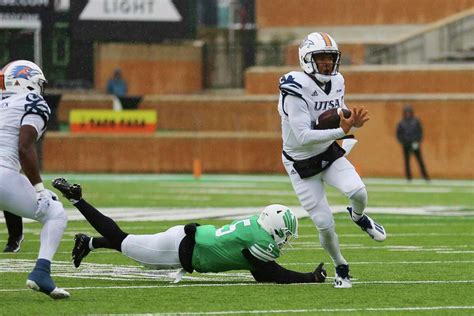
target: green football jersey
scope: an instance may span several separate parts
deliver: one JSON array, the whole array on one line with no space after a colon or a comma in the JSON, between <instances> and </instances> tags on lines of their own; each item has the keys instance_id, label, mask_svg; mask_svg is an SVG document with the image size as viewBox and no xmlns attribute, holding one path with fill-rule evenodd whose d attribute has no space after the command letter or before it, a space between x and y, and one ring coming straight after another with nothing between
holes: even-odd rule
<instances>
[{"instance_id":1,"label":"green football jersey","mask_svg":"<svg viewBox=\"0 0 474 316\"><path fill-rule=\"evenodd\" d=\"M249 218L235 221L218 229L214 226L210 225L205 225L197 227L195 238L196 244L194 248L192 259L192 264L194 269L199 272L219 272L233 270L250 270L252 267L242 253L242 249L248 249L253 256L265 262L273 261L280 256L280 250L270 234L263 229L257 222L258 216L255 215Z\"/></svg>"}]
</instances>

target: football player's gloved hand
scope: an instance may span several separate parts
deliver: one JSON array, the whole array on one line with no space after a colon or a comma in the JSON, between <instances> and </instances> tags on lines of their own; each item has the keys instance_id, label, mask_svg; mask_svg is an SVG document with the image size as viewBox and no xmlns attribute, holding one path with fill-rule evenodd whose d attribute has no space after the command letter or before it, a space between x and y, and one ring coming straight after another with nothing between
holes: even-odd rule
<instances>
[{"instance_id":1,"label":"football player's gloved hand","mask_svg":"<svg viewBox=\"0 0 474 316\"><path fill-rule=\"evenodd\" d=\"M38 207L36 212L36 216L38 219L42 218L48 209L50 205L51 199L51 194L45 189L36 192L36 195Z\"/></svg>"},{"instance_id":2,"label":"football player's gloved hand","mask_svg":"<svg viewBox=\"0 0 474 316\"><path fill-rule=\"evenodd\" d=\"M321 262L314 271L313 273L315 277L316 283L324 283L326 279L327 275L327 273L324 267L324 263Z\"/></svg>"},{"instance_id":3,"label":"football player's gloved hand","mask_svg":"<svg viewBox=\"0 0 474 316\"><path fill-rule=\"evenodd\" d=\"M45 189L43 183L39 183L35 185L34 186L34 187L36 191L36 196L37 200L38 208L36 212L36 216L39 218L43 216L50 206L50 204L53 200L56 201L58 200L58 196L53 192L47 189Z\"/></svg>"},{"instance_id":4,"label":"football player's gloved hand","mask_svg":"<svg viewBox=\"0 0 474 316\"><path fill-rule=\"evenodd\" d=\"M40 201L38 200L46 201L53 200L57 201L58 200L58 196L53 192L51 190L45 189L40 191L39 191L35 194L37 194L37 200Z\"/></svg>"}]
</instances>

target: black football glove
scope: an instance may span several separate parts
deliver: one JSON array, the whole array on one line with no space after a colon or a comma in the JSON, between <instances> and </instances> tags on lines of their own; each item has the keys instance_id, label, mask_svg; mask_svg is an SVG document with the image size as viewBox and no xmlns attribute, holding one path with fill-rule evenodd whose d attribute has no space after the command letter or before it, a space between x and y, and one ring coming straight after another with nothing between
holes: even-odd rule
<instances>
[{"instance_id":1,"label":"black football glove","mask_svg":"<svg viewBox=\"0 0 474 316\"><path fill-rule=\"evenodd\" d=\"M327 272L323 266L324 266L324 263L321 262L314 271L313 273L315 277L316 283L324 283L326 279L327 275Z\"/></svg>"}]
</instances>

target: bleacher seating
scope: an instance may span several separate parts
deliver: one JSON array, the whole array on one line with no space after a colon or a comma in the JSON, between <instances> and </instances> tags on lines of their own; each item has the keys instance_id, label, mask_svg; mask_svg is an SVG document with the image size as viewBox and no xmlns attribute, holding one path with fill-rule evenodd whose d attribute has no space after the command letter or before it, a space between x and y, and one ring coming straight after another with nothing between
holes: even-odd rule
<instances>
[{"instance_id":1,"label":"bleacher seating","mask_svg":"<svg viewBox=\"0 0 474 316\"><path fill-rule=\"evenodd\" d=\"M346 103L350 106L364 106L369 110L371 118L367 125L356 133L359 143L351 154L350 159L363 176L403 176L402 152L395 138L395 128L405 104L410 103L424 124L425 138L423 150L428 168L433 178L474 178L474 170L471 165L474 154L474 140L469 122L474 119L474 64L382 65L366 65L368 50L391 43L394 36L407 32L412 33L423 29L439 20L471 8L473 0L371 0L372 11L356 2L342 0L324 1L292 0L290 6L286 0L256 0L258 36L259 41L271 41L276 34L288 41L285 67L252 67L246 71L245 90L239 93L209 93L201 91L202 73L196 69L202 66L197 60L201 53L194 51L191 66L182 60L170 63L163 68L150 67L157 59L151 54L144 54L149 48L144 46L134 52L132 56L141 56L140 71L123 73L132 81L133 90L143 95L138 109L156 109L158 114L158 132L154 135L119 134L115 135L92 135L49 133L45 143L45 170L52 172L68 171L85 172L191 172L194 159L201 159L204 173L282 173L280 119L277 111L278 81L281 75L292 70L299 70L295 40L314 30L329 31L338 41L345 57L341 70L346 80ZM129 60L119 57L127 51L127 47L122 45L118 52L111 46L102 46L101 61L96 75L97 87L101 89L118 60L122 69L139 69ZM71 107L113 108L111 97L75 95L61 101L58 118L64 122ZM183 80L176 76L167 77L177 64L181 69L173 74L189 73ZM185 81L185 91L176 91L172 82ZM138 76L148 66L153 75L148 77ZM145 86L152 81L156 86ZM275 7L288 9L275 11ZM324 14L317 14L324 7ZM166 62L157 63L162 67Z\"/></svg>"}]
</instances>

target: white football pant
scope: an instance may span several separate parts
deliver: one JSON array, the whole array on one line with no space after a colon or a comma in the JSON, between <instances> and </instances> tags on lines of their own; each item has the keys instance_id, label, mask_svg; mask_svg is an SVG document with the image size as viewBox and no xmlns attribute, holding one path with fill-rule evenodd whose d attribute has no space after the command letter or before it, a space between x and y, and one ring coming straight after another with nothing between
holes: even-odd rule
<instances>
[{"instance_id":1,"label":"white football pant","mask_svg":"<svg viewBox=\"0 0 474 316\"><path fill-rule=\"evenodd\" d=\"M362 213L365 207L367 199L365 187L360 177L351 163L344 156L333 162L329 168L318 174L309 178L303 179L294 171L293 163L282 156L283 163L292 183L295 192L302 206L308 213L319 232L320 242L322 246L330 255L336 265L347 264L340 251L338 238L335 232L335 225L334 220L326 195L324 185L326 183L336 188L350 199L352 205L357 205L357 211Z\"/></svg>"},{"instance_id":2,"label":"white football pant","mask_svg":"<svg viewBox=\"0 0 474 316\"><path fill-rule=\"evenodd\" d=\"M182 268L179 258L179 247L180 243L185 236L184 225L179 225L170 228L164 232L151 235L136 235L130 234L123 240L121 245L122 253L133 260L134 260L146 267L158 270L165 269L175 269Z\"/></svg>"},{"instance_id":3,"label":"white football pant","mask_svg":"<svg viewBox=\"0 0 474 316\"><path fill-rule=\"evenodd\" d=\"M49 207L39 209L37 201L36 192L34 188L26 177L17 171L8 168L0 167L0 209L8 211L19 216L35 220L43 224L40 236L40 247L38 259L45 259L51 261L60 243L64 231L67 225L67 217L61 202L52 200L49 200Z\"/></svg>"}]
</instances>

